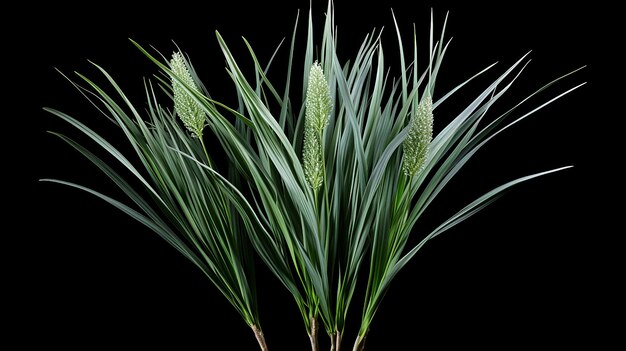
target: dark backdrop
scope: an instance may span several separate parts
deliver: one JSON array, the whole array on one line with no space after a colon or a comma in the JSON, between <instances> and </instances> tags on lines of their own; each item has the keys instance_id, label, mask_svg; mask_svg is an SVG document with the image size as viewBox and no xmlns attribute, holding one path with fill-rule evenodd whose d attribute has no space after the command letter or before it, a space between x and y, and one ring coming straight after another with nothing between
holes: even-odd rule
<instances>
[{"instance_id":1,"label":"dark backdrop","mask_svg":"<svg viewBox=\"0 0 626 351\"><path fill-rule=\"evenodd\" d=\"M470 2L460 5L445 1L391 1L366 3L337 0L336 13L342 59L352 58L365 34L385 26L383 40L389 64L398 67L391 7L404 34L409 35L415 22L421 44L426 48L429 12L432 7L437 25L450 10L447 34L454 37L440 74L440 93L495 61L501 62L490 78L530 50L532 61L511 95L520 98L549 80L586 64L587 68L560 86L561 90L584 80L590 83L500 136L473 161L434 205L422 228L426 229L457 210L475 196L514 177L571 164L573 169L524 184L478 215L428 244L395 280L373 323L367 350L446 349L456 345L492 349L545 346L558 349L580 345L597 346L615 336L617 326L604 321L619 308L611 298L620 275L609 277L619 258L609 250L619 229L599 225L604 222L599 179L589 177L591 169L610 175L610 166L593 163L610 146L601 127L612 128L599 96L601 71L609 64L598 60L605 39L611 34L610 8L523 2L493 4ZM267 60L282 38L290 37L298 8L304 19L310 2L297 0L286 5L270 2L205 2L201 8L186 2L169 2L165 6L102 2L77 5L56 4L21 6L14 14L19 24L5 30L10 39L4 54L6 73L12 80L6 105L15 108L8 116L16 125L5 132L5 177L19 176L19 182L5 181L8 209L4 213L9 225L5 231L8 285L7 316L20 349L36 345L71 350L109 349L254 350L256 346L252 334L229 304L192 264L138 223L90 195L61 186L36 182L40 178L63 178L116 194L114 188L84 159L46 131L50 130L79 135L59 120L41 111L42 106L58 107L98 126L97 114L53 68L70 75L74 71L97 77L89 59L106 68L135 101L143 100L142 79L151 76L156 68L128 41L128 37L169 54L176 44L189 54L202 79L215 96L228 100L233 94L213 32L219 29L239 59L248 59L240 37L247 37L262 60ZM262 321L271 350L305 350L309 346L295 306L286 291L260 265L258 286ZM435 117L443 122L489 82L482 79L457 97ZM355 312L349 319L345 348L350 349L359 317ZM323 20L326 1L314 1L313 12L318 26ZM106 136L123 142L112 128ZM361 307L358 297L353 303L353 313Z\"/></svg>"}]
</instances>

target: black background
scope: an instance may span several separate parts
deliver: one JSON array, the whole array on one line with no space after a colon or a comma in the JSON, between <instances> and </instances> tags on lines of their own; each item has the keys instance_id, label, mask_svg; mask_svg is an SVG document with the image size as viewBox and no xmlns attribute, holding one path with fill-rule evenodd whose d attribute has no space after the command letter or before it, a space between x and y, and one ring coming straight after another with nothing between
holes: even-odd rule
<instances>
[{"instance_id":1,"label":"black background","mask_svg":"<svg viewBox=\"0 0 626 351\"><path fill-rule=\"evenodd\" d=\"M501 62L491 74L466 89L437 113L438 128L508 66L529 50L533 60L511 93L510 103L557 76L587 64L587 68L551 91L555 93L584 81L589 83L497 138L452 183L418 229L428 229L479 194L514 177L572 164L575 168L521 185L483 212L428 244L395 280L373 323L367 350L444 349L457 345L494 349L585 346L595 348L612 341L620 326L607 320L618 314L616 285L624 278L614 241L624 230L609 224L610 211L622 208L618 191L605 189L616 171L613 163L600 162L601 155L615 152L608 136L621 112L610 109L612 98L605 82L611 62L598 57L613 57L610 44L616 23L609 20L614 10L597 3L594 7L540 3L425 2L389 1L367 4L337 0L336 11L341 59L352 58L365 34L385 26L383 40L389 65L398 66L391 8L408 39L415 22L421 47L426 47L430 8L439 25L449 9L448 35L454 37L439 78L439 94L495 61ZM67 133L81 140L78 133L40 108L47 105L73 114L113 139L122 142L54 68L71 75L74 70L97 78L89 59L106 68L135 101L142 102L142 78L152 76L156 68L130 44L128 37L167 54L175 49L172 40L189 54L198 72L214 96L228 100L233 94L213 32L218 29L245 66L248 55L239 37L246 36L262 61L268 59L282 38L290 37L298 8L304 20L310 3L298 0L285 5L268 2L206 2L203 9L184 2L144 5L132 3L87 3L77 6L58 4L20 6L15 12L18 25L4 30L9 39L4 56L4 69L11 82L7 99L9 126L4 132L6 192L5 264L7 284L6 315L19 349L35 346L88 350L101 347L146 349L255 350L254 338L234 310L199 271L147 229L96 198L62 186L37 182L40 177L65 179L119 195L97 170L46 130ZM271 350L305 350L309 345L294 303L285 290L260 265L258 287L262 322ZM360 300L354 300L344 348L350 349L357 325ZM315 24L322 24L326 1L313 1ZM275 67L279 68L287 54L284 47ZM603 197L619 200L612 206Z\"/></svg>"}]
</instances>

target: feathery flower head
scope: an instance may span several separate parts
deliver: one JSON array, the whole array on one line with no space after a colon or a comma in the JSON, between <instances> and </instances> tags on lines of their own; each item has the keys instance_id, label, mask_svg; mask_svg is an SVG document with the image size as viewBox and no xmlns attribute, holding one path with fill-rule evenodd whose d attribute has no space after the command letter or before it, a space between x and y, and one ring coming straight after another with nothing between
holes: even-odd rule
<instances>
[{"instance_id":1,"label":"feathery flower head","mask_svg":"<svg viewBox=\"0 0 626 351\"><path fill-rule=\"evenodd\" d=\"M183 85L177 81L173 76L172 80L174 107L176 112L186 128L196 136L202 138L202 131L205 125L205 113L201 106L188 92ZM185 83L188 87L196 91L200 91L197 85L191 76L188 65L181 52L175 52L170 62L170 68L175 76L181 81Z\"/></svg>"},{"instance_id":2,"label":"feathery flower head","mask_svg":"<svg viewBox=\"0 0 626 351\"><path fill-rule=\"evenodd\" d=\"M324 177L322 145L322 137L323 131L328 122L332 106L332 101L329 87L321 67L317 61L311 67L310 71L305 104L306 103L303 155L305 177L313 190L317 190L321 186Z\"/></svg>"},{"instance_id":3,"label":"feathery flower head","mask_svg":"<svg viewBox=\"0 0 626 351\"><path fill-rule=\"evenodd\" d=\"M306 97L306 111L305 122L312 125L320 133L328 123L329 116L332 108L332 104L330 90L322 69L317 60L311 67L310 71Z\"/></svg>"},{"instance_id":4,"label":"feathery flower head","mask_svg":"<svg viewBox=\"0 0 626 351\"><path fill-rule=\"evenodd\" d=\"M431 95L424 96L418 106L416 114L411 117L408 136L403 143L403 160L402 165L405 175L412 177L424 168L428 153L429 147L433 134L433 109Z\"/></svg>"}]
</instances>

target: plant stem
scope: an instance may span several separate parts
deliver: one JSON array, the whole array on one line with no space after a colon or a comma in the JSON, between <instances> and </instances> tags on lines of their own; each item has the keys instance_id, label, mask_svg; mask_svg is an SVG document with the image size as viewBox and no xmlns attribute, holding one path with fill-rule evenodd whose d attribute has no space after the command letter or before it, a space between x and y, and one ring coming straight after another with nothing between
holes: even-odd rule
<instances>
[{"instance_id":1,"label":"plant stem","mask_svg":"<svg viewBox=\"0 0 626 351\"><path fill-rule=\"evenodd\" d=\"M364 349L367 336L368 332L367 332L363 335L358 335L353 348L353 351L363 351Z\"/></svg>"},{"instance_id":2,"label":"plant stem","mask_svg":"<svg viewBox=\"0 0 626 351\"><path fill-rule=\"evenodd\" d=\"M318 338L318 327L317 320L315 317L311 317L311 324L309 336L312 351L319 351Z\"/></svg>"},{"instance_id":3,"label":"plant stem","mask_svg":"<svg viewBox=\"0 0 626 351\"><path fill-rule=\"evenodd\" d=\"M262 351L267 351L269 350L266 343L263 332L262 332L261 328L255 325L252 325L251 327L254 333L261 350Z\"/></svg>"},{"instance_id":4,"label":"plant stem","mask_svg":"<svg viewBox=\"0 0 626 351\"><path fill-rule=\"evenodd\" d=\"M207 151L205 143L202 137L203 136L199 136L199 137L201 144L203 150L206 158L207 160L207 166L212 167L211 160Z\"/></svg>"},{"instance_id":5,"label":"plant stem","mask_svg":"<svg viewBox=\"0 0 626 351\"><path fill-rule=\"evenodd\" d=\"M331 343L331 347L330 350L333 351L340 351L341 341L341 332L337 331L335 333L331 334L329 334Z\"/></svg>"}]
</instances>

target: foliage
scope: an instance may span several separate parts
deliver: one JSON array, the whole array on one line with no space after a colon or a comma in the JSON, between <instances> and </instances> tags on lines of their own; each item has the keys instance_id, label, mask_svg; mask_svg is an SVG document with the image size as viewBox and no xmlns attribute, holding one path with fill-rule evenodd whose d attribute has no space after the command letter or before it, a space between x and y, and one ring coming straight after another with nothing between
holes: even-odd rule
<instances>
[{"instance_id":1,"label":"foliage","mask_svg":"<svg viewBox=\"0 0 626 351\"><path fill-rule=\"evenodd\" d=\"M353 60L345 62L338 57L333 8L329 5L318 55L315 51L312 15L308 18L306 45L302 66L293 64L297 30L291 38L286 83L280 92L267 76L270 64L263 66L245 38L254 67L253 77L246 77L221 35L216 33L240 105L233 107L212 99L187 58L177 50L171 59L137 46L163 73L155 77L159 87L148 81L145 85L147 111L137 108L105 70L96 65L108 83L111 93L81 74L75 87L123 132L140 162L134 162L104 137L75 118L55 109L46 109L82 132L116 162L107 162L69 137L56 134L105 173L132 201L129 205L81 185L59 180L49 180L78 188L101 198L150 228L202 270L253 330L262 349L267 350L258 314L253 264L255 252L293 296L311 341L312 350L317 350L318 319L331 339L331 348L339 351L349 309L356 289L365 286L360 329L353 349L362 350L372 321L392 280L428 241L477 213L515 185L568 167L558 168L518 178L485 193L416 241L409 241L413 228L448 183L484 145L501 132L578 87L567 88L526 112L517 112L529 100L569 74L549 82L500 115L490 117L491 107L507 92L528 64L527 54L508 67L445 126L433 135L437 107L475 78L494 68L492 64L445 93L435 94L435 84L450 41L445 37L446 17L437 39L432 15L426 66L418 66L417 35L413 33L411 55L406 55L402 36L396 24L400 70L398 79L390 79L379 31L366 36ZM302 99L293 96L290 88L297 69L302 69ZM207 150L203 132L207 127L222 148ZM226 155L225 165L214 163L216 153ZM367 282L357 284L361 272L368 269Z\"/></svg>"}]
</instances>

